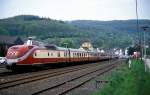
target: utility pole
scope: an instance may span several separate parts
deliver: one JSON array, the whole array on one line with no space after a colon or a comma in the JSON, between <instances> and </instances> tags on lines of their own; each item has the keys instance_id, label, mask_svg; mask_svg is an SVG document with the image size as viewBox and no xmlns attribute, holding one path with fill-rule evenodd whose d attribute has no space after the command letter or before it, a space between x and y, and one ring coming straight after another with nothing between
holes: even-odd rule
<instances>
[{"instance_id":1,"label":"utility pole","mask_svg":"<svg viewBox=\"0 0 150 95\"><path fill-rule=\"evenodd\" d=\"M143 56L145 60L146 57L146 46L145 48L146 44L146 40L145 33L148 28L148 26L143 26L142 29L144 30L143 33L144 31L143 35L144 39L143 40Z\"/></svg>"},{"instance_id":2,"label":"utility pole","mask_svg":"<svg viewBox=\"0 0 150 95\"><path fill-rule=\"evenodd\" d=\"M136 20L137 18L136 23L136 27L138 35L139 41L140 52L141 56L141 61L142 59L143 54L142 50L143 52L142 47L142 41L141 32L139 30L139 24L138 11L138 2L139 1L135 0L136 6Z\"/></svg>"},{"instance_id":3,"label":"utility pole","mask_svg":"<svg viewBox=\"0 0 150 95\"><path fill-rule=\"evenodd\" d=\"M145 73L146 71L146 67L147 69L146 65L146 61L145 63L146 59L146 42L145 33L148 28L147 26L144 26L142 27L144 31L142 32L144 32L143 35L144 36L143 43L143 55L145 68Z\"/></svg>"},{"instance_id":4,"label":"utility pole","mask_svg":"<svg viewBox=\"0 0 150 95\"><path fill-rule=\"evenodd\" d=\"M109 58L109 62L107 63L111 64L111 60L110 62L112 56L111 47L110 48L112 39L112 35L111 33L108 41L109 43L108 48Z\"/></svg>"}]
</instances>

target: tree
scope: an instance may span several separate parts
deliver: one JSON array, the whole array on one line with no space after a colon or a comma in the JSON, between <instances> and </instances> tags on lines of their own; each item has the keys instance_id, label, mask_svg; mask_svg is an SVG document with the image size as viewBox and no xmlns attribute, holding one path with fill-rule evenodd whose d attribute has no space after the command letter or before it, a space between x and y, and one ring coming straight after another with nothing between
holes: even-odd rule
<instances>
[{"instance_id":1,"label":"tree","mask_svg":"<svg viewBox=\"0 0 150 95\"><path fill-rule=\"evenodd\" d=\"M69 39L63 39L60 43L61 48L62 47L66 47L66 44L68 48L74 48L75 46L74 41Z\"/></svg>"}]
</instances>

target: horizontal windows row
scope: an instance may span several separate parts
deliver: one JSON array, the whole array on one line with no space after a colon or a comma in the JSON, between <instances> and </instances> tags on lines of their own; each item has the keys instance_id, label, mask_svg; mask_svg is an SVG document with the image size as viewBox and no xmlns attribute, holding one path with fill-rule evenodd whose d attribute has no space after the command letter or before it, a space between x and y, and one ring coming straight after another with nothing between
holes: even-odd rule
<instances>
[{"instance_id":1,"label":"horizontal windows row","mask_svg":"<svg viewBox=\"0 0 150 95\"><path fill-rule=\"evenodd\" d=\"M46 56L47 54L47 56L60 57L94 57L101 56L101 54L97 53L85 53L71 52L72 53L68 52L61 52L63 53L57 52L58 53L54 52L48 52L43 54ZM36 56L40 55L40 53L36 53L35 51L34 56ZM41 52L41 54L42 54L42 53ZM61 55L62 54L64 55Z\"/></svg>"}]
</instances>

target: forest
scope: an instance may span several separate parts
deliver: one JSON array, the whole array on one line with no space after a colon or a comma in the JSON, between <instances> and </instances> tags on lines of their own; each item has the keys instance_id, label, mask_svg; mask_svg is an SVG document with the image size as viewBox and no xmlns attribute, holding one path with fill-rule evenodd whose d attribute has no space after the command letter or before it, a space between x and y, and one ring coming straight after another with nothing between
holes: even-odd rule
<instances>
[{"instance_id":1,"label":"forest","mask_svg":"<svg viewBox=\"0 0 150 95\"><path fill-rule=\"evenodd\" d=\"M51 44L55 44L59 46L64 46L64 43L68 43L68 46L72 48L79 48L81 44L82 43L86 41L90 41L96 49L97 48L125 48L133 45L139 42L139 38L142 38L143 31L142 26L146 26L150 27L150 20L142 19L144 20L139 20L139 32L137 32L136 24L136 20L116 20L108 21L88 20L80 20L68 21L56 20L49 18L42 17L31 15L17 15L19 16L9 17L11 18L0 19L0 35L15 36L19 36L23 39L25 40L30 36L35 36L37 40L47 43ZM150 45L150 29L147 29L146 36L146 43Z\"/></svg>"}]
</instances>

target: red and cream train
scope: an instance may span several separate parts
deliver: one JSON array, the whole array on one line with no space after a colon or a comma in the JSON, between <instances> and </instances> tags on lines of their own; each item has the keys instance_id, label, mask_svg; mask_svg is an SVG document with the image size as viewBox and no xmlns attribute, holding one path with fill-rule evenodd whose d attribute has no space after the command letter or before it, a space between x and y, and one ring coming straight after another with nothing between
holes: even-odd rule
<instances>
[{"instance_id":1,"label":"red and cream train","mask_svg":"<svg viewBox=\"0 0 150 95\"><path fill-rule=\"evenodd\" d=\"M30 38L25 44L21 45L19 45L13 46L9 48L6 56L7 60L7 62L6 67L10 69L11 67L20 66L31 66L38 65L49 64L62 63L79 62L88 62L104 60L108 59L110 57L106 54L95 51L90 51L78 49L65 48L54 46L56 45L47 45L47 46L42 44L42 43L36 41L32 41Z\"/></svg>"}]
</instances>

